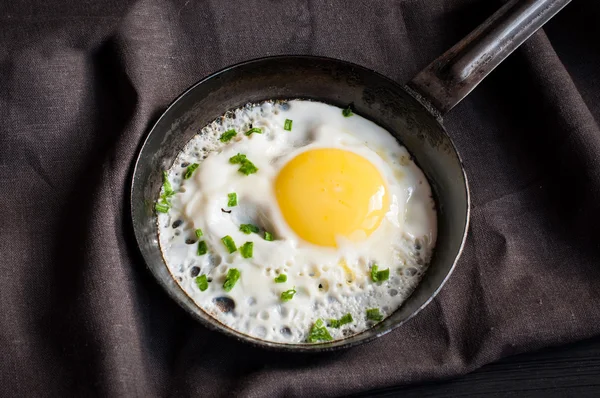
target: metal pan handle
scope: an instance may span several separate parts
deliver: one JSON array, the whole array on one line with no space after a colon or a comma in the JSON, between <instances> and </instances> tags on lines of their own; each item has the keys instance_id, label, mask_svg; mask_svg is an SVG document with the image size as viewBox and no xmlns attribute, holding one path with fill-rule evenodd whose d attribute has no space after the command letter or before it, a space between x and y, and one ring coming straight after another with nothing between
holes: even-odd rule
<instances>
[{"instance_id":1,"label":"metal pan handle","mask_svg":"<svg viewBox=\"0 0 600 398\"><path fill-rule=\"evenodd\" d=\"M466 37L434 61L411 80L407 86L427 101L442 115L448 112L473 90L486 76L519 46L572 0L511 0Z\"/></svg>"}]
</instances>

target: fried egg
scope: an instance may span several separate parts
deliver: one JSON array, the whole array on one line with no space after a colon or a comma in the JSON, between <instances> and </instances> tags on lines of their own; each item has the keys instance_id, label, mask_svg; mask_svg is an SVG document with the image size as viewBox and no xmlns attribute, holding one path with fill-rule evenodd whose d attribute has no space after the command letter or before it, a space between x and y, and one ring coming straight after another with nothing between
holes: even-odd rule
<instances>
[{"instance_id":1,"label":"fried egg","mask_svg":"<svg viewBox=\"0 0 600 398\"><path fill-rule=\"evenodd\" d=\"M436 211L429 184L405 148L386 130L363 117L330 105L314 101L292 100L248 105L230 112L204 128L183 149L165 174L166 182L157 205L160 247L167 267L183 289L199 307L232 329L263 340L287 343L316 342L341 339L363 331L398 309L416 287L430 260L436 241Z\"/></svg>"}]
</instances>

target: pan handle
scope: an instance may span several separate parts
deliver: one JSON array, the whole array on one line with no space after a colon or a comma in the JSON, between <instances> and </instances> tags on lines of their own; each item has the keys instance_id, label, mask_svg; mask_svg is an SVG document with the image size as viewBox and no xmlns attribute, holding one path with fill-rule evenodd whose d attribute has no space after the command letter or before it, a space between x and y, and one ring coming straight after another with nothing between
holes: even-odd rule
<instances>
[{"instance_id":1,"label":"pan handle","mask_svg":"<svg viewBox=\"0 0 600 398\"><path fill-rule=\"evenodd\" d=\"M411 89L416 93L418 97L431 105L442 115L448 112L466 96L497 66L519 46L572 0L511 0L462 40L416 75L407 85Z\"/></svg>"}]
</instances>

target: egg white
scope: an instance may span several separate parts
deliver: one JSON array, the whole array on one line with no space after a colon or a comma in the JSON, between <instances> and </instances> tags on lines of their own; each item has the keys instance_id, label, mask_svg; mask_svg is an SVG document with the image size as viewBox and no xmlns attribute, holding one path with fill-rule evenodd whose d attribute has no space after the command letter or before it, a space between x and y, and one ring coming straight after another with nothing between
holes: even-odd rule
<instances>
[{"instance_id":1,"label":"egg white","mask_svg":"<svg viewBox=\"0 0 600 398\"><path fill-rule=\"evenodd\" d=\"M165 262L182 287L198 305L223 323L239 331L265 340L291 343L304 342L312 324L318 319L337 319L349 312L355 321L338 329L328 329L335 340L367 329L371 324L364 315L367 308L377 308L386 316L396 310L414 289L431 256L436 240L436 214L429 184L406 150L385 130L361 116L344 117L340 108L317 102L295 100L284 103L267 102L238 109L206 127L188 143L169 170L169 177L178 194L173 197L170 213L159 215L159 236ZM274 181L280 169L297 154L316 148L337 148L353 152L369 160L384 177L390 196L390 208L380 226L369 237L358 243L338 239L338 248L315 246L300 239L283 219L274 194ZM227 235L231 236L239 248L245 242L254 242L253 257L245 260L238 252L229 254L220 239ZM241 152L258 167L259 172L247 176L238 172L238 166L229 163L229 158ZM370 267L374 264L390 269L390 279L381 284L370 281ZM242 276L232 290L226 294L221 286L229 268L237 268ZM193 231L199 227L203 232L210 254L198 256ZM211 281L207 290L202 293L193 282L196 274L206 274ZM233 311L223 312L218 305L218 297L229 297L235 304ZM239 132L232 141L224 144L217 139L223 132L232 128ZM199 163L200 167L189 180L180 178L189 163ZM246 235L238 227L248 223L261 226L261 233ZM294 288L297 292L291 301L281 302L281 292ZM230 192L237 193L238 206L229 208L226 203ZM263 134L243 135L251 126L262 128ZM287 275L287 282L278 284L272 280L281 273ZM263 240L263 230L271 232L276 240ZM292 132L283 128L286 119L293 120Z\"/></svg>"}]
</instances>

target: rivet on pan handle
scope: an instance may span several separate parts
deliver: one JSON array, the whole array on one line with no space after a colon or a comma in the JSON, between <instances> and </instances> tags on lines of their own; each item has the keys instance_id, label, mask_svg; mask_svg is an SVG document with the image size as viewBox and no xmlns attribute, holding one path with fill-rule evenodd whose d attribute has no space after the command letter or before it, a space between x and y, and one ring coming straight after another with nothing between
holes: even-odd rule
<instances>
[{"instance_id":1,"label":"rivet on pan handle","mask_svg":"<svg viewBox=\"0 0 600 398\"><path fill-rule=\"evenodd\" d=\"M466 37L416 75L407 85L426 100L442 115L448 112L466 96L499 64L572 0L511 0Z\"/></svg>"}]
</instances>

